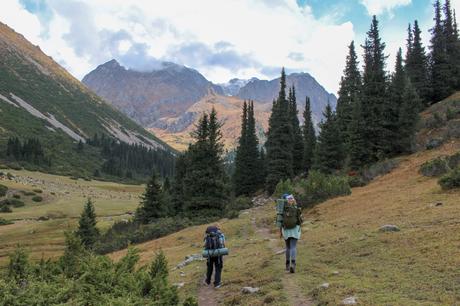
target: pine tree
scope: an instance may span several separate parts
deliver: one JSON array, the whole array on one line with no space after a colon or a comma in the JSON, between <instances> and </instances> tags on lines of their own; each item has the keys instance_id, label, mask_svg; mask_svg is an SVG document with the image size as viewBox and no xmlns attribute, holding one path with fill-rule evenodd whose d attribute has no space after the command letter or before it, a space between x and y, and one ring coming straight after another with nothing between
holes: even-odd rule
<instances>
[{"instance_id":1,"label":"pine tree","mask_svg":"<svg viewBox=\"0 0 460 306\"><path fill-rule=\"evenodd\" d=\"M387 75L385 71L385 63L386 57L384 54L385 44L381 40L376 16L373 16L371 27L368 32L364 47L364 61L363 88L361 97L362 111L367 116L364 116L365 122L365 146L368 148L369 152L365 159L366 163L374 162L384 156L385 152L388 152L393 140L391 131L388 130L388 125L385 112L389 107L387 93Z\"/></svg>"},{"instance_id":2,"label":"pine tree","mask_svg":"<svg viewBox=\"0 0 460 306\"><path fill-rule=\"evenodd\" d=\"M365 165L369 155L370 154L367 146L366 145L365 132L366 128L365 123L366 125L365 115L362 110L362 104L359 98L358 94L355 94L353 107L352 114L352 119L350 125L350 136L348 153L349 155L349 167L353 170L358 170Z\"/></svg>"},{"instance_id":3,"label":"pine tree","mask_svg":"<svg viewBox=\"0 0 460 306\"><path fill-rule=\"evenodd\" d=\"M458 85L460 81L460 44L456 27L456 21L454 18L453 13L451 8L451 4L450 0L445 0L445 3L443 7L444 16L443 25L443 33L445 38L447 59L451 77L446 81L449 83L452 93L455 89L459 89Z\"/></svg>"},{"instance_id":4,"label":"pine tree","mask_svg":"<svg viewBox=\"0 0 460 306\"><path fill-rule=\"evenodd\" d=\"M418 21L416 19L414 22L413 32L409 33L405 63L405 68L407 75L411 81L417 92L426 105L430 101L431 97L429 78L428 59L426 54L425 49L422 44L421 37L421 31L418 25ZM408 42L412 39L411 43Z\"/></svg>"},{"instance_id":5,"label":"pine tree","mask_svg":"<svg viewBox=\"0 0 460 306\"><path fill-rule=\"evenodd\" d=\"M395 67L395 71L391 78L391 83L389 89L389 99L387 99L388 106L386 110L386 129L391 133L391 137L393 140L389 149L386 153L389 155L393 155L399 151L398 149L397 142L398 141L394 141L399 138L400 129L399 124L399 116L401 105L403 104L404 94L406 87L406 74L403 66L402 53L401 47L397 53Z\"/></svg>"},{"instance_id":6,"label":"pine tree","mask_svg":"<svg viewBox=\"0 0 460 306\"><path fill-rule=\"evenodd\" d=\"M172 196L171 200L173 209L176 214L183 212L184 202L185 202L184 195L184 179L186 174L187 168L187 153L182 153L177 157L175 167L175 172L173 181L172 186Z\"/></svg>"},{"instance_id":7,"label":"pine tree","mask_svg":"<svg viewBox=\"0 0 460 306\"><path fill-rule=\"evenodd\" d=\"M247 148L246 152L248 157L247 159L248 171L249 169L248 177L249 195L255 193L259 188L263 186L264 181L261 177L260 169L259 152L259 142L256 133L256 124L254 110L254 102L250 101L248 104L247 133L247 140L246 142Z\"/></svg>"},{"instance_id":8,"label":"pine tree","mask_svg":"<svg viewBox=\"0 0 460 306\"><path fill-rule=\"evenodd\" d=\"M430 61L430 72L431 70L430 79L431 85L432 101L439 101L445 98L451 94L453 90L449 81L452 77L447 54L446 49L446 39L441 13L441 5L439 0L436 0L434 4L435 12L435 16L434 18L435 24L431 31L432 35L430 43L431 54Z\"/></svg>"},{"instance_id":9,"label":"pine tree","mask_svg":"<svg viewBox=\"0 0 460 306\"><path fill-rule=\"evenodd\" d=\"M344 155L344 149L339 137L341 137L336 116L333 112L330 104L327 105L323 114L325 119L320 123L320 131L316 148L315 157L315 168L324 173L329 174L341 169L343 165Z\"/></svg>"},{"instance_id":10,"label":"pine tree","mask_svg":"<svg viewBox=\"0 0 460 306\"><path fill-rule=\"evenodd\" d=\"M293 177L293 158L292 154L293 148L293 138L292 125L289 119L289 104L286 98L286 75L283 67L281 74L279 97L273 103L272 112L269 121L269 125L266 144L265 143L267 154L267 168L266 189L269 193L273 193L278 182Z\"/></svg>"},{"instance_id":11,"label":"pine tree","mask_svg":"<svg viewBox=\"0 0 460 306\"><path fill-rule=\"evenodd\" d=\"M92 203L91 199L88 199L79 220L79 225L76 234L80 239L83 245L88 249L92 249L99 235L99 231L96 226L97 221L96 220L96 216L93 203Z\"/></svg>"},{"instance_id":12,"label":"pine tree","mask_svg":"<svg viewBox=\"0 0 460 306\"><path fill-rule=\"evenodd\" d=\"M203 114L193 134L195 141L189 148L187 152L187 161L186 172L183 180L184 196L184 206L183 211L189 215L202 214L204 209L213 215L221 215L226 202L228 199L228 180L226 176L223 158L222 159L223 149L221 129L221 125L218 121L216 111L213 109L210 114Z\"/></svg>"},{"instance_id":13,"label":"pine tree","mask_svg":"<svg viewBox=\"0 0 460 306\"><path fill-rule=\"evenodd\" d=\"M338 91L339 96L337 102L337 117L339 128L341 132L344 143L348 146L350 133L349 130L352 117L353 106L354 102L353 97L361 91L361 76L359 71L357 57L353 40L349 46L349 53L346 59L346 65L344 70L344 74L341 80L339 92Z\"/></svg>"},{"instance_id":14,"label":"pine tree","mask_svg":"<svg viewBox=\"0 0 460 306\"><path fill-rule=\"evenodd\" d=\"M238 146L236 150L235 163L235 168L233 176L233 184L235 195L237 196L245 194L249 194L248 190L247 181L248 171L247 173L248 157L248 146L247 142L248 138L247 134L248 120L248 109L246 101L244 101L243 106L243 110L241 128L241 132Z\"/></svg>"},{"instance_id":15,"label":"pine tree","mask_svg":"<svg viewBox=\"0 0 460 306\"><path fill-rule=\"evenodd\" d=\"M303 156L304 146L302 134L298 117L298 113L295 88L294 85L290 90L288 101L289 105L289 114L291 122L292 127L293 139L293 149L292 153L293 161L293 171L294 175L298 175L305 170L303 167Z\"/></svg>"},{"instance_id":16,"label":"pine tree","mask_svg":"<svg viewBox=\"0 0 460 306\"><path fill-rule=\"evenodd\" d=\"M403 103L401 106L399 116L399 141L397 142L399 146L399 152L404 153L408 153L412 152L413 144L416 131L416 125L419 119L419 115L418 113L421 107L421 103L415 89L411 84L410 80L406 80L403 98Z\"/></svg>"},{"instance_id":17,"label":"pine tree","mask_svg":"<svg viewBox=\"0 0 460 306\"><path fill-rule=\"evenodd\" d=\"M141 202L136 212L135 220L139 222L145 224L150 223L159 218L166 217L168 213L168 207L164 201L163 196L156 172L154 170L147 184L146 188L141 198Z\"/></svg>"},{"instance_id":18,"label":"pine tree","mask_svg":"<svg viewBox=\"0 0 460 306\"><path fill-rule=\"evenodd\" d=\"M303 164L303 168L307 173L311 169L313 164L314 154L316 146L316 136L312 116L310 104L310 98L306 97L305 109L303 114L304 124L302 128L303 132L304 152L302 160Z\"/></svg>"}]
</instances>

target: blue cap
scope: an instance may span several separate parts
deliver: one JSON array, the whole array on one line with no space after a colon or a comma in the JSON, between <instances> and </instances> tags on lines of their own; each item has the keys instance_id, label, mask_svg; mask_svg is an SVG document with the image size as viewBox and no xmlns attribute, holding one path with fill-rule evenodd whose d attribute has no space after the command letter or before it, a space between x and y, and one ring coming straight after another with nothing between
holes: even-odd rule
<instances>
[{"instance_id":1,"label":"blue cap","mask_svg":"<svg viewBox=\"0 0 460 306\"><path fill-rule=\"evenodd\" d=\"M286 193L282 195L282 198L285 199L291 194Z\"/></svg>"}]
</instances>

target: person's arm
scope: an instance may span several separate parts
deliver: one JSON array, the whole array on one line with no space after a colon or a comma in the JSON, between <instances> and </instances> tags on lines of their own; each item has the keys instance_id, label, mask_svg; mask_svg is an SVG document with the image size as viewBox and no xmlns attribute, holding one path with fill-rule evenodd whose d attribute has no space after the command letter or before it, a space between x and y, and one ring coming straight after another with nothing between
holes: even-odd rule
<instances>
[{"instance_id":1,"label":"person's arm","mask_svg":"<svg viewBox=\"0 0 460 306\"><path fill-rule=\"evenodd\" d=\"M283 238L282 227L279 228L280 232L280 239Z\"/></svg>"}]
</instances>

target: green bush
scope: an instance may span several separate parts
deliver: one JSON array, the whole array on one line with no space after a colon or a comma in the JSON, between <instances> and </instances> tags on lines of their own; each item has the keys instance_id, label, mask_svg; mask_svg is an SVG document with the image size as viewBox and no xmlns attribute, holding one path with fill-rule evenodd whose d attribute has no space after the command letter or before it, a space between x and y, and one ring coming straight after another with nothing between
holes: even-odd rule
<instances>
[{"instance_id":1,"label":"green bush","mask_svg":"<svg viewBox=\"0 0 460 306\"><path fill-rule=\"evenodd\" d=\"M3 225L8 225L13 224L13 222L9 220L3 219L5 218L0 218L0 226Z\"/></svg>"},{"instance_id":2,"label":"green bush","mask_svg":"<svg viewBox=\"0 0 460 306\"><path fill-rule=\"evenodd\" d=\"M12 211L10 207L9 206L9 205L4 204L0 204L0 213L11 213Z\"/></svg>"},{"instance_id":3,"label":"green bush","mask_svg":"<svg viewBox=\"0 0 460 306\"><path fill-rule=\"evenodd\" d=\"M21 191L21 193L22 193L26 196L34 196L37 194L35 192L25 191Z\"/></svg>"},{"instance_id":4,"label":"green bush","mask_svg":"<svg viewBox=\"0 0 460 306\"><path fill-rule=\"evenodd\" d=\"M40 189L33 189L33 192L40 194L44 192Z\"/></svg>"},{"instance_id":5,"label":"green bush","mask_svg":"<svg viewBox=\"0 0 460 306\"><path fill-rule=\"evenodd\" d=\"M439 157L432 160L428 161L421 165L420 169L420 173L425 176L432 177L434 177L442 175L448 172L449 171L449 167L447 161L445 157Z\"/></svg>"},{"instance_id":6,"label":"green bush","mask_svg":"<svg viewBox=\"0 0 460 306\"><path fill-rule=\"evenodd\" d=\"M6 196L8 189L8 187L0 184L0 197L2 197Z\"/></svg>"},{"instance_id":7,"label":"green bush","mask_svg":"<svg viewBox=\"0 0 460 306\"><path fill-rule=\"evenodd\" d=\"M363 179L366 183L369 182L379 176L384 175L390 172L394 169L399 165L399 160L395 159L388 159L373 164L363 169L362 174Z\"/></svg>"},{"instance_id":8,"label":"green bush","mask_svg":"<svg viewBox=\"0 0 460 306\"><path fill-rule=\"evenodd\" d=\"M14 194L13 197L13 198L18 199L22 198L20 197L22 196L18 194Z\"/></svg>"},{"instance_id":9,"label":"green bush","mask_svg":"<svg viewBox=\"0 0 460 306\"><path fill-rule=\"evenodd\" d=\"M452 170L438 180L439 185L441 186L443 190L447 190L456 188L460 188L460 167L455 168L457 169Z\"/></svg>"},{"instance_id":10,"label":"green bush","mask_svg":"<svg viewBox=\"0 0 460 306\"><path fill-rule=\"evenodd\" d=\"M348 182L350 186L350 187L354 188L355 187L361 187L365 186L368 182L360 175L354 175L352 176L348 176Z\"/></svg>"},{"instance_id":11,"label":"green bush","mask_svg":"<svg viewBox=\"0 0 460 306\"><path fill-rule=\"evenodd\" d=\"M303 190L300 196L300 201L304 207L313 205L334 197L351 194L351 190L348 178L344 176L327 175L317 171L311 171L306 179L300 181L300 185Z\"/></svg>"},{"instance_id":12,"label":"green bush","mask_svg":"<svg viewBox=\"0 0 460 306\"><path fill-rule=\"evenodd\" d=\"M279 198L284 194L286 193L290 194L294 194L295 192L295 188L293 182L289 179L285 180L281 180L277 185L273 194L274 197Z\"/></svg>"},{"instance_id":13,"label":"green bush","mask_svg":"<svg viewBox=\"0 0 460 306\"><path fill-rule=\"evenodd\" d=\"M20 200L16 199L10 199L9 201L11 206L12 206L16 208L25 206L24 202Z\"/></svg>"},{"instance_id":14,"label":"green bush","mask_svg":"<svg viewBox=\"0 0 460 306\"><path fill-rule=\"evenodd\" d=\"M138 250L130 248L126 256L116 263L106 256L95 255L85 251L78 238L71 234L67 234L64 255L56 261L42 260L37 263L29 262L27 254L23 249L18 249L10 257L10 262L7 273L0 274L0 305L167 305L171 306L180 305L177 289L169 283L167 276L167 262L165 256L158 253L150 265L137 268L139 260ZM194 299L186 299L185 305L194 306Z\"/></svg>"},{"instance_id":15,"label":"green bush","mask_svg":"<svg viewBox=\"0 0 460 306\"><path fill-rule=\"evenodd\" d=\"M457 114L457 112L449 107L447 107L446 112L446 120L448 121L456 118Z\"/></svg>"},{"instance_id":16,"label":"green bush","mask_svg":"<svg viewBox=\"0 0 460 306\"><path fill-rule=\"evenodd\" d=\"M42 202L43 201L43 197L39 196L34 196L33 198L32 196L32 201L37 202Z\"/></svg>"}]
</instances>

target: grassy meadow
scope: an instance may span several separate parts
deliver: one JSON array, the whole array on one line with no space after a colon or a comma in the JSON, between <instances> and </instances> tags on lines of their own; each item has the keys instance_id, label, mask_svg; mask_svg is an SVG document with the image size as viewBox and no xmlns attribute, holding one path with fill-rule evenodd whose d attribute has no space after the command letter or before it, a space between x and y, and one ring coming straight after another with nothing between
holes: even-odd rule
<instances>
[{"instance_id":1,"label":"grassy meadow","mask_svg":"<svg viewBox=\"0 0 460 306\"><path fill-rule=\"evenodd\" d=\"M226 234L231 254L225 258L223 277L224 286L218 290L212 290L211 298L225 305L339 305L345 297L356 296L359 305L456 305L460 303L460 259L459 255L460 245L460 190L442 191L435 178L423 177L419 172L420 164L439 156L453 154L460 149L459 142L451 142L437 150L421 152L404 158L399 166L390 173L376 179L365 187L354 188L352 195L332 199L304 212L303 234L298 251L298 270L296 274L287 274L283 271L284 257L277 252L283 249L283 242L278 239L273 223L274 217L274 206L270 200L263 206L240 213L239 219L221 220L220 224ZM201 253L201 242L206 225L190 228L160 239L137 245L141 252L141 262L145 263L152 259L155 251L162 249L167 255L171 269L170 277L172 282L186 284L180 290L182 295L194 294L200 297L206 290L201 284L205 271L205 262L194 262L182 269L173 269L187 255ZM397 232L385 233L379 232L379 228L387 223L397 225L401 230ZM245 286L260 287L260 292L253 294L243 294L240 289ZM127 251L119 251L110 255L115 259L119 258ZM313 301L300 304L292 299L296 296L296 300ZM327 289L319 287L325 283L330 284Z\"/></svg>"},{"instance_id":2,"label":"grassy meadow","mask_svg":"<svg viewBox=\"0 0 460 306\"><path fill-rule=\"evenodd\" d=\"M0 184L7 186L9 190L9 197L17 193L26 206L15 208L14 206L11 213L0 213L0 218L15 221L12 225L0 226L0 266L5 266L8 254L19 244L27 248L34 259L53 257L60 255L64 245L64 231L76 228L79 216L88 197L93 200L98 218L98 227L103 230L109 227L114 221L131 218L130 213L134 212L139 202L139 197L145 188L140 185L126 185L108 182L76 180L67 177L22 170L20 171L0 169L5 174L9 172L14 176L12 180L8 180L5 175L0 178ZM43 198L43 202L34 202L32 193Z\"/></svg>"}]
</instances>

